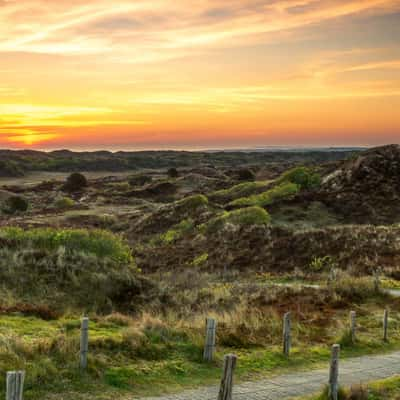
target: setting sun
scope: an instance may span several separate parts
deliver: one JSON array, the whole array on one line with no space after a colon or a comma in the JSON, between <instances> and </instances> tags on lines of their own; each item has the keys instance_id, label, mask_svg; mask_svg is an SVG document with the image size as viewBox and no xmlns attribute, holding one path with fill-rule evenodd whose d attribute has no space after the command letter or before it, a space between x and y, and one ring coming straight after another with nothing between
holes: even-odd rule
<instances>
[{"instance_id":1,"label":"setting sun","mask_svg":"<svg viewBox=\"0 0 400 400\"><path fill-rule=\"evenodd\" d=\"M140 1L116 0L111 8L105 0L81 1L12 0L0 3L0 142L3 146L51 148L99 148L110 146L129 148L232 147L306 143L311 145L348 144L375 144L395 141L400 132L400 47L397 39L400 35L400 2L391 0L338 0L328 1L304 0L274 1L189 1L173 4L166 0Z\"/></svg>"}]
</instances>

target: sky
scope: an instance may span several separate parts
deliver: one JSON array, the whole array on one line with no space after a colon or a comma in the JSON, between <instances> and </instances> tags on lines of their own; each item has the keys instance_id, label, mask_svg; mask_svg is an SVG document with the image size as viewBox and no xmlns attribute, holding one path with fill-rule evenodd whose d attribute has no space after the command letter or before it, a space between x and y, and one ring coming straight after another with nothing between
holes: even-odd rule
<instances>
[{"instance_id":1,"label":"sky","mask_svg":"<svg viewBox=\"0 0 400 400\"><path fill-rule=\"evenodd\" d=\"M400 142L400 0L87 0L0 0L0 148L67 149L188 149L276 146L368 146Z\"/></svg>"}]
</instances>

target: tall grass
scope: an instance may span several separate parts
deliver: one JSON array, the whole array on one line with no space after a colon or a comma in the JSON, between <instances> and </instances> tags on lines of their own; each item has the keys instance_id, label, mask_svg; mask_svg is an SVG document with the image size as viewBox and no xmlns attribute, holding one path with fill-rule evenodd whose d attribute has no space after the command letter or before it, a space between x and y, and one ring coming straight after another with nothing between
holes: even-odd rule
<instances>
[{"instance_id":1,"label":"tall grass","mask_svg":"<svg viewBox=\"0 0 400 400\"><path fill-rule=\"evenodd\" d=\"M61 247L69 252L93 254L101 258L109 258L119 262L128 263L134 262L129 246L117 236L109 232L102 230L68 229L39 228L26 230L16 227L0 228L0 238L7 247L18 249L23 249L28 247L45 250L56 250Z\"/></svg>"}]
</instances>

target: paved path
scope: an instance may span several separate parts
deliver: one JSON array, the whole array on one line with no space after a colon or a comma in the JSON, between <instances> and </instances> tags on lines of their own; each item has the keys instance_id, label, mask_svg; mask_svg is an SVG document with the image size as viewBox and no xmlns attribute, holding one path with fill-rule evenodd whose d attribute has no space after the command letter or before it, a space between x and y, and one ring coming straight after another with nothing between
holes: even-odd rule
<instances>
[{"instance_id":1,"label":"paved path","mask_svg":"<svg viewBox=\"0 0 400 400\"><path fill-rule=\"evenodd\" d=\"M253 382L242 383L234 386L233 396L233 400L277 400L286 399L298 396L310 395L319 391L325 386L328 380L328 365L324 369L293 373ZM364 356L340 361L339 366L339 381L341 385L348 386L389 377L400 374L400 351L384 355ZM186 391L174 395L146 398L146 400L217 400L218 386L210 386L194 390Z\"/></svg>"}]
</instances>

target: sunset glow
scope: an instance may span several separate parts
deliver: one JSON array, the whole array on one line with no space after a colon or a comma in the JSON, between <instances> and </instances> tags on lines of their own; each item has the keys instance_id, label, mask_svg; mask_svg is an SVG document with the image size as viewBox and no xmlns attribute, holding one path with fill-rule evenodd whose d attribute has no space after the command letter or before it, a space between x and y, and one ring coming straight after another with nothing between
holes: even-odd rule
<instances>
[{"instance_id":1,"label":"sunset glow","mask_svg":"<svg viewBox=\"0 0 400 400\"><path fill-rule=\"evenodd\" d=\"M183 1L149 0L0 0L0 147L17 148L132 149L242 147L273 145L372 145L400 141L400 0L187 0Z\"/></svg>"}]
</instances>

